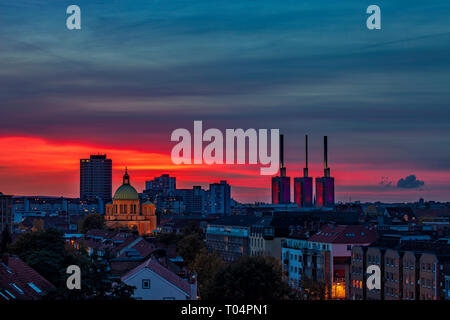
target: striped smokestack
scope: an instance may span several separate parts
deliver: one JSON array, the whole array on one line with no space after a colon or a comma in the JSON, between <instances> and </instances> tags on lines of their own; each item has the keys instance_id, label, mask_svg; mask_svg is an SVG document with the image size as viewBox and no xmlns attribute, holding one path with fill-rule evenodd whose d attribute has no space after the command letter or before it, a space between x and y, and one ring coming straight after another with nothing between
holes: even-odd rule
<instances>
[{"instance_id":1,"label":"striped smokestack","mask_svg":"<svg viewBox=\"0 0 450 320\"><path fill-rule=\"evenodd\" d=\"M330 177L330 169L328 167L328 151L327 136L324 136L324 177Z\"/></svg>"},{"instance_id":2,"label":"striped smokestack","mask_svg":"<svg viewBox=\"0 0 450 320\"><path fill-rule=\"evenodd\" d=\"M308 177L308 135L305 135L305 167L303 171L304 175L304 177Z\"/></svg>"},{"instance_id":3,"label":"striped smokestack","mask_svg":"<svg viewBox=\"0 0 450 320\"><path fill-rule=\"evenodd\" d=\"M280 176L282 176L282 177L286 176L286 170L284 166L284 136L282 133L280 136Z\"/></svg>"}]
</instances>

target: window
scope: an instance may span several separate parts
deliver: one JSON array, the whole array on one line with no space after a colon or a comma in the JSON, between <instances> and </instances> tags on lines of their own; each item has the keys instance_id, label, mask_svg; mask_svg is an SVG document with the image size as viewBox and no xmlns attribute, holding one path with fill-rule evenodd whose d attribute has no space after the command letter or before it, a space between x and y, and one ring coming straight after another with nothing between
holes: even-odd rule
<instances>
[{"instance_id":1,"label":"window","mask_svg":"<svg viewBox=\"0 0 450 320\"><path fill-rule=\"evenodd\" d=\"M28 284L32 289L38 293L42 293L41 289L36 286L33 282L29 282Z\"/></svg>"},{"instance_id":2,"label":"window","mask_svg":"<svg viewBox=\"0 0 450 320\"><path fill-rule=\"evenodd\" d=\"M13 294L8 291L9 290L4 289L5 292L14 299L16 299L16 298Z\"/></svg>"},{"instance_id":3,"label":"window","mask_svg":"<svg viewBox=\"0 0 450 320\"><path fill-rule=\"evenodd\" d=\"M11 286L15 288L15 290L21 294L25 294L24 293L15 283L10 283Z\"/></svg>"},{"instance_id":4,"label":"window","mask_svg":"<svg viewBox=\"0 0 450 320\"><path fill-rule=\"evenodd\" d=\"M11 299L9 298L1 292L0 293L0 294L4 299L9 300Z\"/></svg>"},{"instance_id":5,"label":"window","mask_svg":"<svg viewBox=\"0 0 450 320\"><path fill-rule=\"evenodd\" d=\"M143 279L142 282L142 288L145 289L150 289L151 285L151 283L150 279Z\"/></svg>"}]
</instances>

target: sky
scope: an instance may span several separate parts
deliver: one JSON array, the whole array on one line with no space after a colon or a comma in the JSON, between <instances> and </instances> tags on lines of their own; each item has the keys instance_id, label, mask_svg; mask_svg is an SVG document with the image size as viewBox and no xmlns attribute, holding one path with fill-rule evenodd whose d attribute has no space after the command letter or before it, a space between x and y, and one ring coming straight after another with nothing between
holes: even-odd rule
<instances>
[{"instance_id":1,"label":"sky","mask_svg":"<svg viewBox=\"0 0 450 320\"><path fill-rule=\"evenodd\" d=\"M178 128L193 130L193 120L202 120L204 128L278 128L285 135L287 175L300 176L304 161L304 135L309 134L310 176L323 175L322 143L324 134L328 136L329 165L336 180L336 200L341 201L414 201L422 197L427 200L450 201L450 2L445 0L417 1L360 1L290 0L228 1L122 0L99 1L89 0L0 0L0 193L21 195L48 195L77 197L79 193L79 159L97 153L106 153L113 161L113 189L120 185L124 167L128 166L132 184L141 192L145 181L166 172L176 176L178 187L204 186L225 179L232 185L232 197L243 202L270 201L270 177L259 175L259 166L175 166L170 159L172 131ZM75 3L81 8L82 30L66 29L67 7ZM375 3L381 8L381 30L368 30L366 8Z\"/></svg>"}]
</instances>

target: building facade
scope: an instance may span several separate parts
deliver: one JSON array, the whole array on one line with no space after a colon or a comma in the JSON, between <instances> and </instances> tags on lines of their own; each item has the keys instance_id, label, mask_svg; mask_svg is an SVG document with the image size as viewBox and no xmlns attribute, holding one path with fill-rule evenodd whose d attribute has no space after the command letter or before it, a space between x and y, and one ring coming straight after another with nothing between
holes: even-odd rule
<instances>
[{"instance_id":1,"label":"building facade","mask_svg":"<svg viewBox=\"0 0 450 320\"><path fill-rule=\"evenodd\" d=\"M253 224L257 222L259 218L247 216L229 216L217 220L208 224L206 232L206 246L208 251L217 253L225 261L232 262L242 257L250 255L250 229Z\"/></svg>"},{"instance_id":2,"label":"building facade","mask_svg":"<svg viewBox=\"0 0 450 320\"><path fill-rule=\"evenodd\" d=\"M401 254L398 250L391 249L387 249L384 253L384 296L385 300L401 300L403 291L402 271L403 271L402 267L403 261Z\"/></svg>"},{"instance_id":3,"label":"building facade","mask_svg":"<svg viewBox=\"0 0 450 320\"><path fill-rule=\"evenodd\" d=\"M402 261L403 269L403 294L402 296L404 300L418 300L419 293L417 284L419 280L419 270L417 261L418 261L416 254L412 251L407 251L403 253Z\"/></svg>"},{"instance_id":4,"label":"building facade","mask_svg":"<svg viewBox=\"0 0 450 320\"><path fill-rule=\"evenodd\" d=\"M80 198L84 200L101 198L105 203L111 200L112 188L112 159L107 159L106 155L91 155L89 159L80 159Z\"/></svg>"},{"instance_id":5,"label":"building facade","mask_svg":"<svg viewBox=\"0 0 450 320\"><path fill-rule=\"evenodd\" d=\"M159 177L155 177L153 180L147 181L145 183L145 189L144 193L155 194L153 195L160 194L164 196L171 196L175 195L176 185L176 177L170 177L169 174L164 174Z\"/></svg>"},{"instance_id":6,"label":"building facade","mask_svg":"<svg viewBox=\"0 0 450 320\"><path fill-rule=\"evenodd\" d=\"M0 192L0 235L6 227L11 234L12 230L13 216L12 209L12 196L8 195L4 195L4 194Z\"/></svg>"},{"instance_id":7,"label":"building facade","mask_svg":"<svg viewBox=\"0 0 450 320\"><path fill-rule=\"evenodd\" d=\"M289 272L289 281L293 283L306 279L319 282L324 286L325 294L326 299L345 299L352 283L347 276L351 267L351 258L353 246L368 246L377 239L377 235L375 231L367 229L363 226L353 225L326 225L313 235L306 240L295 240L287 238L282 247L283 261L283 266L284 270ZM291 271L291 252L295 263ZM296 277L296 268L300 275ZM292 271L295 276L290 276ZM300 263L301 259L302 265L295 265Z\"/></svg>"},{"instance_id":8,"label":"building facade","mask_svg":"<svg viewBox=\"0 0 450 320\"><path fill-rule=\"evenodd\" d=\"M359 246L352 246L352 256L349 281L350 285L348 289L347 297L351 300L366 300L366 289L365 291L366 283L366 275L365 275L367 267L366 266L365 252L366 248Z\"/></svg>"},{"instance_id":9,"label":"building facade","mask_svg":"<svg viewBox=\"0 0 450 320\"><path fill-rule=\"evenodd\" d=\"M211 214L230 215L231 209L231 189L229 184L224 180L219 183L210 184L208 202L209 200L209 208L208 213Z\"/></svg>"},{"instance_id":10,"label":"building facade","mask_svg":"<svg viewBox=\"0 0 450 320\"><path fill-rule=\"evenodd\" d=\"M188 279L183 279L163 266L153 259L148 259L147 261L135 268L122 277L120 278L125 284L136 287L133 294L133 298L139 300L197 300L197 281L195 276L193 276Z\"/></svg>"},{"instance_id":11,"label":"building facade","mask_svg":"<svg viewBox=\"0 0 450 320\"><path fill-rule=\"evenodd\" d=\"M366 248L353 248L352 255L350 279L352 283L350 290L350 299L360 300L443 300L447 299L446 286L446 278L450 272L450 247L444 244L429 242L405 241L391 247L377 246ZM380 268L380 289L368 289L366 283L368 276L366 267L374 264ZM361 264L361 260L365 261L365 265ZM358 284L362 281L362 287Z\"/></svg>"}]
</instances>

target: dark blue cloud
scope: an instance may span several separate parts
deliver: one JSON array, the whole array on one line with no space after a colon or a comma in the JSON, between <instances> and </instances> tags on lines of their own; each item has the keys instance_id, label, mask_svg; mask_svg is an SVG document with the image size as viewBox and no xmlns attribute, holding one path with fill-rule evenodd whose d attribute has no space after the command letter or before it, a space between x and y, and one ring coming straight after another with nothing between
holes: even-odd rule
<instances>
[{"instance_id":1,"label":"dark blue cloud","mask_svg":"<svg viewBox=\"0 0 450 320\"><path fill-rule=\"evenodd\" d=\"M302 135L308 132L313 140L311 154L320 154L320 137L327 133L330 138L330 161L370 167L383 166L403 167L407 170L448 170L450 149L442 146L450 144L450 28L448 21L450 1L435 0L432 5L423 1L377 1L382 11L382 31L368 31L365 26L365 8L372 3L349 0L336 1L322 0L296 1L204 0L131 0L75 1L82 8L82 31L65 30L65 8L74 1L16 0L0 4L0 109L0 135L38 135L53 139L76 139L96 143L130 144L168 138L172 129L191 126L193 120L202 119L208 127L231 128L281 128L286 134L288 164L302 160Z\"/></svg>"},{"instance_id":2,"label":"dark blue cloud","mask_svg":"<svg viewBox=\"0 0 450 320\"><path fill-rule=\"evenodd\" d=\"M408 189L416 189L421 187L425 185L424 181L418 180L415 175L410 175L405 178L401 178L397 183L397 187L399 188Z\"/></svg>"}]
</instances>

